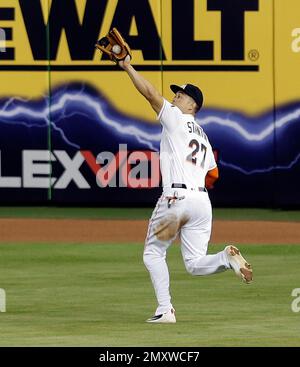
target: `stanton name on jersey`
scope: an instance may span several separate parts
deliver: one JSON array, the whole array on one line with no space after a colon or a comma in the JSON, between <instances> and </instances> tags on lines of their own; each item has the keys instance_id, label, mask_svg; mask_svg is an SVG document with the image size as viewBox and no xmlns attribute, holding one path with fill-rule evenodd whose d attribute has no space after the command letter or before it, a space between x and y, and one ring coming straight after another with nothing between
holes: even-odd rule
<instances>
[{"instance_id":1,"label":"stanton name on jersey","mask_svg":"<svg viewBox=\"0 0 300 367\"><path fill-rule=\"evenodd\" d=\"M194 133L205 139L207 142L207 137L202 128L195 124L194 122L190 121L191 122L187 122L188 132L190 133Z\"/></svg>"}]
</instances>

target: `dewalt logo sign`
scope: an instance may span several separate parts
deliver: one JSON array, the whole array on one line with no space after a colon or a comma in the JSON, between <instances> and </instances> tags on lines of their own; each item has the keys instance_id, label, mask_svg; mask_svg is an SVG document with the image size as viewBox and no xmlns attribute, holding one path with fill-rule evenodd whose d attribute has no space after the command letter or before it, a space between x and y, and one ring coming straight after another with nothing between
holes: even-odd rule
<instances>
[{"instance_id":1,"label":"dewalt logo sign","mask_svg":"<svg viewBox=\"0 0 300 367\"><path fill-rule=\"evenodd\" d=\"M2 0L0 10L0 24L2 43L0 58L0 70L48 70L50 64L52 71L75 70L108 70L113 67L103 55L100 60L94 46L98 39L107 33L110 28L117 27L133 50L133 61L139 69L152 71L159 70L171 71L190 70L200 70L217 71L222 70L255 71L259 69L258 58L259 52L253 41L255 30L254 26L259 20L259 0L97 0Z\"/></svg>"}]
</instances>

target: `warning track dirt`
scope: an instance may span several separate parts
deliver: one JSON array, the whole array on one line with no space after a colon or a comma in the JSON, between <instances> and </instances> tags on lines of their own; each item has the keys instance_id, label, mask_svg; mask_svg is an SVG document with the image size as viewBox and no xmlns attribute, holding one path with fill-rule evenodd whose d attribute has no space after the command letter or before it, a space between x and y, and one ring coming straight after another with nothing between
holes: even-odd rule
<instances>
[{"instance_id":1,"label":"warning track dirt","mask_svg":"<svg viewBox=\"0 0 300 367\"><path fill-rule=\"evenodd\" d=\"M97 220L75 219L37 219L3 218L0 221L0 242L5 243L109 243L143 243L147 232L148 221L144 220ZM248 221L235 221L215 220L213 223L211 244L224 244L228 243L243 244L300 244L300 225L296 222Z\"/></svg>"}]
</instances>

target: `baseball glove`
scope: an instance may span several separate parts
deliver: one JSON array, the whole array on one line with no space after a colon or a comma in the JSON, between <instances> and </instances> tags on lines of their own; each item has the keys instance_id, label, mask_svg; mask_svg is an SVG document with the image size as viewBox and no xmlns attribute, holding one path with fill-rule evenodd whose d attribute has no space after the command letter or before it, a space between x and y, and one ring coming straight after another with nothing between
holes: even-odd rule
<instances>
[{"instance_id":1,"label":"baseball glove","mask_svg":"<svg viewBox=\"0 0 300 367\"><path fill-rule=\"evenodd\" d=\"M102 52L108 55L111 61L118 63L120 61L125 59L128 54L131 60L132 56L130 47L125 41L120 33L116 28L112 28L105 37L103 37L99 40L95 46L98 49Z\"/></svg>"}]
</instances>

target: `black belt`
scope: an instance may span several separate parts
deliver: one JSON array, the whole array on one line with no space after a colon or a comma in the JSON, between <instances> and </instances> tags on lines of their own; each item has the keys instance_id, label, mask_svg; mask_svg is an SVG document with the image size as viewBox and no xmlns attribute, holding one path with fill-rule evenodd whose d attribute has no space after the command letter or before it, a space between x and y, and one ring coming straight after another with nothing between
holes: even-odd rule
<instances>
[{"instance_id":1,"label":"black belt","mask_svg":"<svg viewBox=\"0 0 300 367\"><path fill-rule=\"evenodd\" d=\"M173 188L178 188L187 189L187 187L185 184L175 183L174 183L170 186ZM190 189L194 191L207 192L207 189L202 187L198 187L196 188L192 188Z\"/></svg>"}]
</instances>

